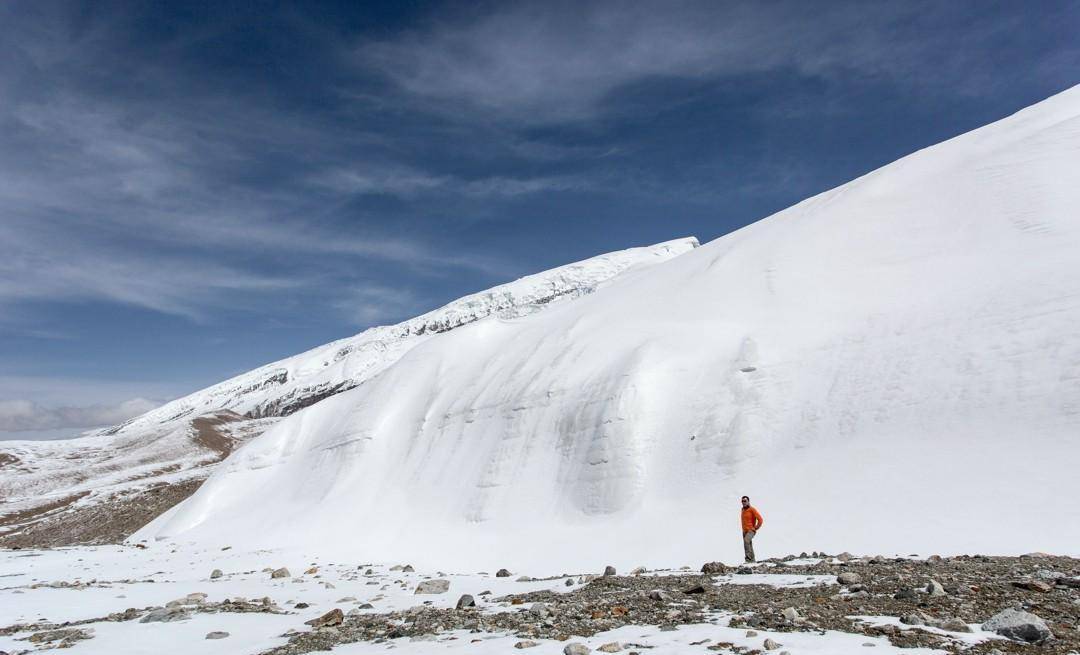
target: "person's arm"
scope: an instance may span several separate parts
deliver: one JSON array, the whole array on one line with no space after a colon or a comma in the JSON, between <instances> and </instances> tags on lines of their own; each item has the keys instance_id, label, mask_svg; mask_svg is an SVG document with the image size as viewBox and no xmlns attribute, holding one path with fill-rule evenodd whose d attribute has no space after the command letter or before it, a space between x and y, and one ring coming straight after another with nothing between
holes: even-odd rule
<instances>
[{"instance_id":1,"label":"person's arm","mask_svg":"<svg viewBox=\"0 0 1080 655\"><path fill-rule=\"evenodd\" d=\"M755 520L755 529L754 527L755 532L758 531L763 523L763 519L760 513L754 508L753 512Z\"/></svg>"}]
</instances>

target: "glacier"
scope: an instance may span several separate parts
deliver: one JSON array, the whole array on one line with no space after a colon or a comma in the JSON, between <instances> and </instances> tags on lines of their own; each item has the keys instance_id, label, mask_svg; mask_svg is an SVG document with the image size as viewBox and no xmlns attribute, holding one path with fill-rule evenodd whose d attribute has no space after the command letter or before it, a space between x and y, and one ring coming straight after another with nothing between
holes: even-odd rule
<instances>
[{"instance_id":1,"label":"glacier","mask_svg":"<svg viewBox=\"0 0 1080 655\"><path fill-rule=\"evenodd\" d=\"M1003 119L919 152L658 265L625 272L597 292L532 315L493 315L423 341L363 383L285 418L231 455L193 496L136 533L132 539L316 549L352 557L457 568L657 565L739 557L738 497L748 493L766 519L755 546L761 556L813 550L894 553L1080 553L1080 258L1080 86Z\"/></svg>"},{"instance_id":2,"label":"glacier","mask_svg":"<svg viewBox=\"0 0 1080 655\"><path fill-rule=\"evenodd\" d=\"M258 368L170 402L123 423L72 439L48 441L0 441L0 538L22 533L48 519L61 532L50 538L49 545L107 541L120 532L124 537L142 523L129 527L125 523L153 518L159 507L191 492L229 452L286 416L343 391L360 386L421 342L492 315L507 317L529 315L591 294L625 273L650 267L699 246L697 239L691 237L604 254L528 276L463 297L417 317L393 325L372 327L361 333ZM135 515L121 507L80 518L71 512L118 502L130 505L167 490L169 498L157 497ZM104 530L99 526L75 524L88 520L100 524L110 512L124 517Z\"/></svg>"}]
</instances>

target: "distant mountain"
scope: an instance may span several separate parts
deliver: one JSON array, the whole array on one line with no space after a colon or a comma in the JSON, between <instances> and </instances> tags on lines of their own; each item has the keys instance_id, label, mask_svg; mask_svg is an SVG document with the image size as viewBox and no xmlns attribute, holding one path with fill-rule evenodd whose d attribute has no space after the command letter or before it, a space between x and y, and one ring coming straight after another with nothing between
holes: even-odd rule
<instances>
[{"instance_id":1,"label":"distant mountain","mask_svg":"<svg viewBox=\"0 0 1080 655\"><path fill-rule=\"evenodd\" d=\"M1080 551L1080 266L1080 91L1079 86L1003 120L917 153L655 267L621 274L602 290L536 315L514 315L476 322L412 347L365 384L279 422L231 456L196 494L136 534L134 539L179 539L253 546L285 546L463 570L471 567L645 565L739 557L738 497L748 493L765 517L757 552L768 554L816 550L890 553Z\"/></svg>"},{"instance_id":2,"label":"distant mountain","mask_svg":"<svg viewBox=\"0 0 1080 655\"><path fill-rule=\"evenodd\" d=\"M696 248L697 239L687 238L651 246L615 252L529 276L457 300L431 312L392 326L373 327L359 334L262 367L168 403L120 425L67 441L0 441L0 544L40 544L97 543L119 540L195 490L216 464L238 446L280 419L338 393L359 386L386 369L409 350L437 336L488 317L509 318L533 314L594 292L623 274L651 266Z\"/></svg>"}]
</instances>

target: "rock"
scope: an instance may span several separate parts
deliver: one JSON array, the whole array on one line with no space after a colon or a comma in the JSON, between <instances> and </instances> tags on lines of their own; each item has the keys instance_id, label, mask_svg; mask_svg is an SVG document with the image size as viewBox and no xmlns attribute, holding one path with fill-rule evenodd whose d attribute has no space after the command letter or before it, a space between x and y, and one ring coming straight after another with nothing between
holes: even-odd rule
<instances>
[{"instance_id":1,"label":"rock","mask_svg":"<svg viewBox=\"0 0 1080 655\"><path fill-rule=\"evenodd\" d=\"M344 620L344 614L341 609L336 608L319 617L305 622L305 624L315 628L334 627L342 624Z\"/></svg>"},{"instance_id":2,"label":"rock","mask_svg":"<svg viewBox=\"0 0 1080 655\"><path fill-rule=\"evenodd\" d=\"M411 565L406 565L401 568L402 573L403 572L414 572L415 570L413 566Z\"/></svg>"},{"instance_id":3,"label":"rock","mask_svg":"<svg viewBox=\"0 0 1080 655\"><path fill-rule=\"evenodd\" d=\"M463 594L459 599L456 604L456 608L460 610L461 609L472 608L476 606L475 600L473 596L468 594Z\"/></svg>"},{"instance_id":4,"label":"rock","mask_svg":"<svg viewBox=\"0 0 1080 655\"><path fill-rule=\"evenodd\" d=\"M190 614L187 610L181 607L173 607L171 608L160 608L153 610L140 619L140 623L163 622L169 622L179 620L183 620L189 618Z\"/></svg>"},{"instance_id":5,"label":"rock","mask_svg":"<svg viewBox=\"0 0 1080 655\"><path fill-rule=\"evenodd\" d=\"M754 572L752 567L746 566L739 566L735 571L736 574L742 575L746 575L751 574Z\"/></svg>"},{"instance_id":6,"label":"rock","mask_svg":"<svg viewBox=\"0 0 1080 655\"><path fill-rule=\"evenodd\" d=\"M930 596L943 596L947 595L944 589L940 583L935 580L931 579L928 584L926 588L926 592L930 594Z\"/></svg>"},{"instance_id":7,"label":"rock","mask_svg":"<svg viewBox=\"0 0 1080 655\"><path fill-rule=\"evenodd\" d=\"M672 600L672 596L667 592L663 590L653 590L649 592L648 597L652 600L662 602L669 602Z\"/></svg>"},{"instance_id":8,"label":"rock","mask_svg":"<svg viewBox=\"0 0 1080 655\"><path fill-rule=\"evenodd\" d=\"M906 625L920 626L928 624L929 617L919 612L912 612L900 618L900 622Z\"/></svg>"},{"instance_id":9,"label":"rock","mask_svg":"<svg viewBox=\"0 0 1080 655\"><path fill-rule=\"evenodd\" d=\"M303 573L306 575L313 575L317 574L319 569L315 566L312 566Z\"/></svg>"},{"instance_id":10,"label":"rock","mask_svg":"<svg viewBox=\"0 0 1080 655\"><path fill-rule=\"evenodd\" d=\"M591 652L589 648L583 644L579 643L572 643L565 646L563 650L563 655L587 655Z\"/></svg>"},{"instance_id":11,"label":"rock","mask_svg":"<svg viewBox=\"0 0 1080 655\"><path fill-rule=\"evenodd\" d=\"M42 631L31 634L27 639L30 643L41 644L48 644L55 641L60 641L59 646L47 646L44 648L58 647L62 648L71 646L74 642L93 638L95 631L91 628L80 629L76 628L67 628Z\"/></svg>"},{"instance_id":12,"label":"rock","mask_svg":"<svg viewBox=\"0 0 1080 655\"><path fill-rule=\"evenodd\" d=\"M223 576L223 572L219 569L214 569L211 573L209 577L211 578L209 579L217 579L222 577Z\"/></svg>"},{"instance_id":13,"label":"rock","mask_svg":"<svg viewBox=\"0 0 1080 655\"><path fill-rule=\"evenodd\" d=\"M845 551L836 556L836 560L837 559L842 562L847 562L855 558L852 554Z\"/></svg>"},{"instance_id":14,"label":"rock","mask_svg":"<svg viewBox=\"0 0 1080 655\"><path fill-rule=\"evenodd\" d=\"M787 622L792 623L800 622L801 618L795 607L789 607L783 610L782 614Z\"/></svg>"},{"instance_id":15,"label":"rock","mask_svg":"<svg viewBox=\"0 0 1080 655\"><path fill-rule=\"evenodd\" d=\"M770 638L766 638L763 643L763 648L766 650L775 650L780 649L781 645Z\"/></svg>"},{"instance_id":16,"label":"rock","mask_svg":"<svg viewBox=\"0 0 1080 655\"><path fill-rule=\"evenodd\" d=\"M539 645L539 643L534 641L527 640L523 640L518 642L514 644L514 648L518 649L522 649L535 647Z\"/></svg>"},{"instance_id":17,"label":"rock","mask_svg":"<svg viewBox=\"0 0 1080 655\"><path fill-rule=\"evenodd\" d=\"M550 615L550 611L546 604L542 602L537 602L532 604L528 610L530 614L539 618L544 618Z\"/></svg>"},{"instance_id":18,"label":"rock","mask_svg":"<svg viewBox=\"0 0 1080 655\"><path fill-rule=\"evenodd\" d=\"M757 632L753 630L747 630L745 634L745 638L750 638L758 636Z\"/></svg>"},{"instance_id":19,"label":"rock","mask_svg":"<svg viewBox=\"0 0 1080 655\"><path fill-rule=\"evenodd\" d=\"M434 579L421 581L416 588L414 594L439 594L447 592L450 585L450 581L446 579Z\"/></svg>"},{"instance_id":20,"label":"rock","mask_svg":"<svg viewBox=\"0 0 1080 655\"><path fill-rule=\"evenodd\" d=\"M504 569L499 569L496 574L496 577L510 577L511 574L507 569L503 568Z\"/></svg>"},{"instance_id":21,"label":"rock","mask_svg":"<svg viewBox=\"0 0 1080 655\"><path fill-rule=\"evenodd\" d=\"M971 631L970 627L960 619L952 618L937 623L935 627L948 631L953 632L970 633Z\"/></svg>"},{"instance_id":22,"label":"rock","mask_svg":"<svg viewBox=\"0 0 1080 655\"><path fill-rule=\"evenodd\" d=\"M856 573L846 571L839 574L837 578L838 583L842 585L854 585L862 582L861 576Z\"/></svg>"},{"instance_id":23,"label":"rock","mask_svg":"<svg viewBox=\"0 0 1080 655\"><path fill-rule=\"evenodd\" d=\"M271 579L287 578L291 577L289 572L287 568L282 567L271 572Z\"/></svg>"},{"instance_id":24,"label":"rock","mask_svg":"<svg viewBox=\"0 0 1080 655\"><path fill-rule=\"evenodd\" d=\"M703 565L701 569L701 573L708 575L725 575L729 572L727 566L720 562L708 562Z\"/></svg>"},{"instance_id":25,"label":"rock","mask_svg":"<svg viewBox=\"0 0 1080 655\"><path fill-rule=\"evenodd\" d=\"M210 640L224 639L230 636L230 632L220 631L213 631L206 634L205 639Z\"/></svg>"},{"instance_id":26,"label":"rock","mask_svg":"<svg viewBox=\"0 0 1080 655\"><path fill-rule=\"evenodd\" d=\"M529 576L525 575L523 575L516 579L516 582L532 582L533 578Z\"/></svg>"},{"instance_id":27,"label":"rock","mask_svg":"<svg viewBox=\"0 0 1080 655\"><path fill-rule=\"evenodd\" d=\"M914 590L907 588L903 588L894 594L893 598L899 600L914 600L918 597Z\"/></svg>"},{"instance_id":28,"label":"rock","mask_svg":"<svg viewBox=\"0 0 1080 655\"><path fill-rule=\"evenodd\" d=\"M612 642L601 645L597 650L600 652L611 653L618 652L622 650L621 644L617 642Z\"/></svg>"},{"instance_id":29,"label":"rock","mask_svg":"<svg viewBox=\"0 0 1080 655\"><path fill-rule=\"evenodd\" d=\"M1025 580L1023 581L1015 581L1011 584L1015 587L1031 591L1042 593L1048 593L1053 590L1053 586L1045 582L1037 580Z\"/></svg>"},{"instance_id":30,"label":"rock","mask_svg":"<svg viewBox=\"0 0 1080 655\"><path fill-rule=\"evenodd\" d=\"M304 602L298 602L300 603L296 603L295 608L298 609L305 609L311 606L308 603Z\"/></svg>"},{"instance_id":31,"label":"rock","mask_svg":"<svg viewBox=\"0 0 1080 655\"><path fill-rule=\"evenodd\" d=\"M569 587L574 585L574 582L572 578L568 578L565 582L565 586Z\"/></svg>"},{"instance_id":32,"label":"rock","mask_svg":"<svg viewBox=\"0 0 1080 655\"><path fill-rule=\"evenodd\" d=\"M640 575L646 573L647 571L646 567L640 566L631 571L630 574L633 575Z\"/></svg>"},{"instance_id":33,"label":"rock","mask_svg":"<svg viewBox=\"0 0 1080 655\"><path fill-rule=\"evenodd\" d=\"M690 595L693 594L702 594L706 591L704 586L699 584L700 585L695 585L683 590L682 593Z\"/></svg>"},{"instance_id":34,"label":"rock","mask_svg":"<svg viewBox=\"0 0 1080 655\"><path fill-rule=\"evenodd\" d=\"M998 613L982 624L982 629L993 632L1010 639L1031 643L1040 643L1054 637L1046 623L1039 617L1030 613L1010 608Z\"/></svg>"},{"instance_id":35,"label":"rock","mask_svg":"<svg viewBox=\"0 0 1080 655\"><path fill-rule=\"evenodd\" d=\"M206 593L196 592L187 595L184 599L185 603L190 604L204 604L208 596Z\"/></svg>"},{"instance_id":36,"label":"rock","mask_svg":"<svg viewBox=\"0 0 1080 655\"><path fill-rule=\"evenodd\" d=\"M616 571L615 567L609 565L605 567L603 575L606 576L616 576Z\"/></svg>"}]
</instances>

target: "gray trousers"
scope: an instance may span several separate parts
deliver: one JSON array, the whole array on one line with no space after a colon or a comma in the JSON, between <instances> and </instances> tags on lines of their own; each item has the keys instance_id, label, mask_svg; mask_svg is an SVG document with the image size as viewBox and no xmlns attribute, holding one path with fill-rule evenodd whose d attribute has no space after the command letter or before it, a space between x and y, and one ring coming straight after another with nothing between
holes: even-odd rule
<instances>
[{"instance_id":1,"label":"gray trousers","mask_svg":"<svg viewBox=\"0 0 1080 655\"><path fill-rule=\"evenodd\" d=\"M752 542L756 532L752 530L750 530L743 533L743 539L745 559L747 563L755 562L755 556Z\"/></svg>"}]
</instances>

